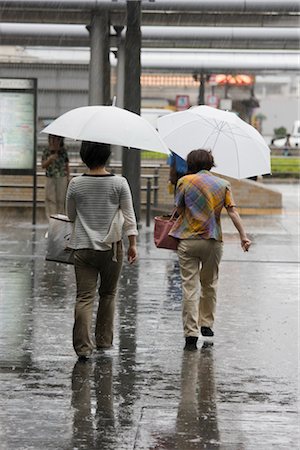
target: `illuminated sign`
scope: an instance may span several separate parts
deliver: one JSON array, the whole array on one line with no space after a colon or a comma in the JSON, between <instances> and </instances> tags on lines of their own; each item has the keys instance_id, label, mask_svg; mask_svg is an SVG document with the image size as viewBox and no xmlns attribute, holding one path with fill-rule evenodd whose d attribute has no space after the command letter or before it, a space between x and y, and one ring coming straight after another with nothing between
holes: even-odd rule
<instances>
[{"instance_id":1,"label":"illuminated sign","mask_svg":"<svg viewBox=\"0 0 300 450\"><path fill-rule=\"evenodd\" d=\"M241 74L234 75L226 74L214 74L210 76L209 80L209 84L212 85L231 85L242 86L253 85L254 83L254 77L249 75Z\"/></svg>"},{"instance_id":2,"label":"illuminated sign","mask_svg":"<svg viewBox=\"0 0 300 450\"><path fill-rule=\"evenodd\" d=\"M208 95L207 98L207 105L213 107L218 108L220 100L220 98L218 96L214 95Z\"/></svg>"},{"instance_id":3,"label":"illuminated sign","mask_svg":"<svg viewBox=\"0 0 300 450\"><path fill-rule=\"evenodd\" d=\"M188 109L190 106L190 100L189 95L177 95L176 98L176 109L179 111Z\"/></svg>"}]
</instances>

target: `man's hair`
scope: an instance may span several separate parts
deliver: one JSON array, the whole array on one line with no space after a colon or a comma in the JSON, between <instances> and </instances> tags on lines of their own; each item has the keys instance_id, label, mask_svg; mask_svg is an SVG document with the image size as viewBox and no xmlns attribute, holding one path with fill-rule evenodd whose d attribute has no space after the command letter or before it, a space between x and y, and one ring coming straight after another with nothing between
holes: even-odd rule
<instances>
[{"instance_id":1,"label":"man's hair","mask_svg":"<svg viewBox=\"0 0 300 450\"><path fill-rule=\"evenodd\" d=\"M191 174L199 172L201 170L209 170L213 167L215 166L214 159L212 154L211 151L200 149L196 150L194 150L189 153L187 157L188 174L189 173Z\"/></svg>"},{"instance_id":2,"label":"man's hair","mask_svg":"<svg viewBox=\"0 0 300 450\"><path fill-rule=\"evenodd\" d=\"M111 154L110 146L109 144L101 143L89 142L83 141L81 146L80 153L81 158L88 168L93 169L98 167L105 166L106 163Z\"/></svg>"}]
</instances>

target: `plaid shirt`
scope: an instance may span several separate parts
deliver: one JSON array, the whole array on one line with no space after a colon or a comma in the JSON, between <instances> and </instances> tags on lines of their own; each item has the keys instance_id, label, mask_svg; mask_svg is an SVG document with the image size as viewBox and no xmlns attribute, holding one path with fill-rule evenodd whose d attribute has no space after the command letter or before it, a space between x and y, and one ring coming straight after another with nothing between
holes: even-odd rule
<instances>
[{"instance_id":1,"label":"plaid shirt","mask_svg":"<svg viewBox=\"0 0 300 450\"><path fill-rule=\"evenodd\" d=\"M218 241L222 241L222 233L220 219L221 211L223 207L227 208L231 206L235 206L231 191L230 184L225 180L215 176L206 170L202 170L195 174L185 176L180 179L177 186L175 202L176 206L183 209L169 234L180 239L214 239Z\"/></svg>"}]
</instances>

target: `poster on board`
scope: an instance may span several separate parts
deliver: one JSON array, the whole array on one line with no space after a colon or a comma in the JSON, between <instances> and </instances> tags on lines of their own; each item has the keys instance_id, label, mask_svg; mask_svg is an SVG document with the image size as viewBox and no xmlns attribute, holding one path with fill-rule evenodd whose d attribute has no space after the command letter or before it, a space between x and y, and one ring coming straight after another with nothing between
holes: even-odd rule
<instances>
[{"instance_id":1,"label":"poster on board","mask_svg":"<svg viewBox=\"0 0 300 450\"><path fill-rule=\"evenodd\" d=\"M33 172L35 163L35 125L36 117L34 80L28 79L0 79L0 171L17 171Z\"/></svg>"}]
</instances>

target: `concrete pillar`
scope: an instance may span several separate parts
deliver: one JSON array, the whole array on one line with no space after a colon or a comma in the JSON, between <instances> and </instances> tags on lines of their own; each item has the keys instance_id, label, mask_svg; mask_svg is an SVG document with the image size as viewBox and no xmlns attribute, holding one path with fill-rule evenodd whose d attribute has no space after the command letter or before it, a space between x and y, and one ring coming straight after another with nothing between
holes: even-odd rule
<instances>
[{"instance_id":1,"label":"concrete pillar","mask_svg":"<svg viewBox=\"0 0 300 450\"><path fill-rule=\"evenodd\" d=\"M121 34L123 27L118 27L120 28L115 27L118 34L118 39L117 62L117 78L116 101L116 105L121 108L125 107L124 106L124 102L125 80L125 37Z\"/></svg>"},{"instance_id":2,"label":"concrete pillar","mask_svg":"<svg viewBox=\"0 0 300 450\"><path fill-rule=\"evenodd\" d=\"M141 2L140 1L127 1L127 27L125 43L125 78L124 101L124 108L136 113L140 115L141 99L141 87L140 83L141 65L140 59L141 47L141 32L140 28L141 18ZM136 216L138 223L140 220L140 194L141 150L128 150L124 149L123 154L123 161L122 173L127 179L131 188Z\"/></svg>"},{"instance_id":3,"label":"concrete pillar","mask_svg":"<svg viewBox=\"0 0 300 450\"><path fill-rule=\"evenodd\" d=\"M87 28L90 34L90 50L91 48L89 71L89 105L106 105L110 104L110 68L109 53L110 49L109 44L109 17L107 11L103 11L92 16L91 24Z\"/></svg>"},{"instance_id":4,"label":"concrete pillar","mask_svg":"<svg viewBox=\"0 0 300 450\"><path fill-rule=\"evenodd\" d=\"M117 75L116 98L116 106L123 108L124 106L124 101L125 79L125 37L121 34L124 27L114 27L118 37L117 62ZM115 145L111 147L112 149L113 161L122 161L122 155L123 151L121 146Z\"/></svg>"},{"instance_id":5,"label":"concrete pillar","mask_svg":"<svg viewBox=\"0 0 300 450\"><path fill-rule=\"evenodd\" d=\"M201 73L199 79L200 83L199 88L198 105L205 105L205 77L203 73Z\"/></svg>"}]
</instances>

